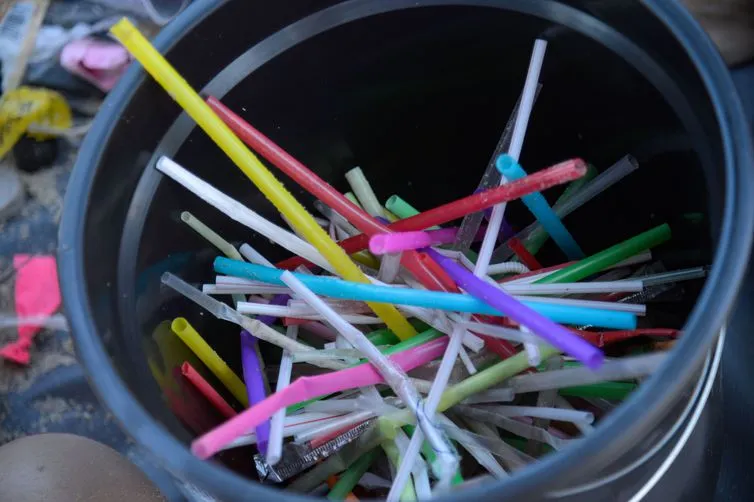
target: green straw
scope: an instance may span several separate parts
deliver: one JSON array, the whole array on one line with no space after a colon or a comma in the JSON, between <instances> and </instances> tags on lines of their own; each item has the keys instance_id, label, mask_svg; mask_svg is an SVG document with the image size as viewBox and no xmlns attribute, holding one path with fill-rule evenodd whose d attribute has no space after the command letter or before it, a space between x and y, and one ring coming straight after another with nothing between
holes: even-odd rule
<instances>
[{"instance_id":1,"label":"green straw","mask_svg":"<svg viewBox=\"0 0 754 502\"><path fill-rule=\"evenodd\" d=\"M327 496L331 500L344 500L346 496L350 493L375 460L379 454L379 450L375 448L363 455L345 471L340 475L338 480Z\"/></svg>"},{"instance_id":2,"label":"green straw","mask_svg":"<svg viewBox=\"0 0 754 502\"><path fill-rule=\"evenodd\" d=\"M599 272L626 259L665 242L671 238L671 231L669 225L663 224L614 246L580 261L570 266L566 267L535 282L534 284L549 284L571 282L576 282Z\"/></svg>"},{"instance_id":3,"label":"green straw","mask_svg":"<svg viewBox=\"0 0 754 502\"><path fill-rule=\"evenodd\" d=\"M420 214L420 213L417 209L397 195L392 195L385 203L385 207L399 218L404 219ZM440 229L440 226L434 226L430 229Z\"/></svg>"},{"instance_id":4,"label":"green straw","mask_svg":"<svg viewBox=\"0 0 754 502\"><path fill-rule=\"evenodd\" d=\"M554 208L557 213L557 207L568 201L590 181L596 176L597 170L593 165L589 165L586 174L582 177L570 183L555 203ZM527 250L532 254L536 254L548 240L549 235L542 226L537 226L535 230L525 239L523 243Z\"/></svg>"},{"instance_id":5,"label":"green straw","mask_svg":"<svg viewBox=\"0 0 754 502\"><path fill-rule=\"evenodd\" d=\"M421 448L422 454L431 465L434 466L437 459L436 453L429 444L427 441L423 441ZM460 485L464 480L461 474L460 468L456 472L451 481L451 485ZM414 425L405 425L403 428L409 436L412 436L416 428ZM435 470L433 466L433 473Z\"/></svg>"},{"instance_id":6,"label":"green straw","mask_svg":"<svg viewBox=\"0 0 754 502\"><path fill-rule=\"evenodd\" d=\"M400 339L390 330L387 328L383 328L373 331L366 335L367 339L374 345L378 346L385 345L394 345L400 343Z\"/></svg>"},{"instance_id":7,"label":"green straw","mask_svg":"<svg viewBox=\"0 0 754 502\"><path fill-rule=\"evenodd\" d=\"M180 216L182 221L185 223L229 258L234 260L245 261L237 249L188 211L183 211Z\"/></svg>"},{"instance_id":8,"label":"green straw","mask_svg":"<svg viewBox=\"0 0 754 502\"><path fill-rule=\"evenodd\" d=\"M621 401L626 399L639 385L627 382L600 382L602 383L580 386L576 386L560 389L558 393L562 396L588 398L601 398L613 401Z\"/></svg>"}]
</instances>

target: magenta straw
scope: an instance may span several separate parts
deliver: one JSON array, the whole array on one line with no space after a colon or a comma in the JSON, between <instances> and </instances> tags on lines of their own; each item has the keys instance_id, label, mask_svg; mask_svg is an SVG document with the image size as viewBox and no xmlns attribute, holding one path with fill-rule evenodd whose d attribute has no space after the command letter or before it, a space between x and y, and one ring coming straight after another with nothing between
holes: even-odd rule
<instances>
[{"instance_id":1,"label":"magenta straw","mask_svg":"<svg viewBox=\"0 0 754 502\"><path fill-rule=\"evenodd\" d=\"M249 405L252 406L265 400L267 397L260 363L255 348L257 339L245 330L241 330L241 353L243 373L248 395ZM265 420L257 425L255 429L258 449L264 455L266 455L270 431L270 420Z\"/></svg>"},{"instance_id":2,"label":"magenta straw","mask_svg":"<svg viewBox=\"0 0 754 502\"><path fill-rule=\"evenodd\" d=\"M603 364L604 354L598 349L564 327L546 318L499 289L478 278L464 267L430 248L423 250L443 268L459 286L469 294L486 303L525 327L529 328L532 332L569 355L577 359L591 369L597 369Z\"/></svg>"},{"instance_id":3,"label":"magenta straw","mask_svg":"<svg viewBox=\"0 0 754 502\"><path fill-rule=\"evenodd\" d=\"M431 231L419 231L399 232L384 234L377 234L371 237L369 243L369 249L373 254L378 255L394 253L454 242L458 229L456 228L450 228Z\"/></svg>"},{"instance_id":4,"label":"magenta straw","mask_svg":"<svg viewBox=\"0 0 754 502\"><path fill-rule=\"evenodd\" d=\"M370 364L363 364L355 367L311 377L301 377L280 391L273 394L261 402L240 413L192 442L191 451L201 459L209 458L235 439L246 433L268 419L276 412L288 406L321 396L356 388L383 383L385 378ZM414 348L390 356L389 359L403 370L408 372L415 368L420 367L442 356L448 344L448 337L441 337Z\"/></svg>"}]
</instances>

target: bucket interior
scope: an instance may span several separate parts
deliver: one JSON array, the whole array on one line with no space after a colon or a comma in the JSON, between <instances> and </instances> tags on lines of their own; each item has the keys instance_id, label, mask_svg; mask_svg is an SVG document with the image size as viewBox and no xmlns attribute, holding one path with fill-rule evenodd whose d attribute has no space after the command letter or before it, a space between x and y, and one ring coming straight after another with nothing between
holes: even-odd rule
<instances>
[{"instance_id":1,"label":"bucket interior","mask_svg":"<svg viewBox=\"0 0 754 502\"><path fill-rule=\"evenodd\" d=\"M721 164L715 141L698 142L699 130L715 130L707 104L691 107L698 83L688 81L684 100L657 85L664 79L652 74L650 65L640 68L588 36L530 15L488 7L446 6L397 10L347 22L292 46L238 81L221 101L344 193L349 190L344 173L360 165L381 201L396 193L422 211L471 193L476 188L522 89L533 41L540 36L550 40L540 81L543 86L532 113L520 164L531 173L572 157L582 157L601 172L629 153L639 161L639 170L564 220L587 256L667 221L674 231L672 242L656 249L668 270L709 264L722 201ZM112 361L137 401L165 428L187 444L194 436L169 406L181 402L191 413L202 407L175 372L184 359L202 367L170 333L169 321L178 316L186 317L237 373L241 374L238 327L215 319L160 285L160 275L167 270L194 284L213 281L212 261L219 253L179 220L181 211L190 211L233 244L247 242L275 262L288 254L209 206L147 165L161 135L148 127L141 138L139 109L164 117L175 117L178 109L148 80L123 117L104 156L120 173L123 192L110 197L104 190L112 182L106 173L99 174L92 192L101 212L87 216L87 255L100 263L88 278L96 318ZM262 215L285 227L274 208L202 131L194 130L173 157L178 163ZM650 315L665 327L681 328L701 285L686 286L683 297L650 308ZM248 448L223 453L220 459L232 468L251 476ZM533 220L523 204L511 203L505 216L514 227L523 228ZM311 209L311 197L271 166L290 191ZM545 266L565 261L551 241L540 255ZM140 153L127 168L117 156L132 143ZM562 191L563 186L544 193L551 204ZM211 49L194 57L212 58ZM218 417L206 416L196 420L215 422ZM249 47L238 47L238 56Z\"/></svg>"}]
</instances>

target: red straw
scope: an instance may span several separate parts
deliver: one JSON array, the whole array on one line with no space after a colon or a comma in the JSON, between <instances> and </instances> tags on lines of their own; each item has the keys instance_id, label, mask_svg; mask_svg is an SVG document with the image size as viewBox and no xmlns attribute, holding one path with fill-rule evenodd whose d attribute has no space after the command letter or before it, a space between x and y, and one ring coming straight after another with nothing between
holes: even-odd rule
<instances>
[{"instance_id":1,"label":"red straw","mask_svg":"<svg viewBox=\"0 0 754 502\"><path fill-rule=\"evenodd\" d=\"M572 159L496 188L474 194L440 206L411 217L394 222L388 228L393 231L399 232L421 230L461 218L468 214L480 211L500 203L514 200L533 192L539 191L580 178L586 171L586 165L582 159ZM369 235L361 234L337 243L350 254L366 249L369 241ZM299 257L295 257L279 263L277 267L291 269L309 262Z\"/></svg>"},{"instance_id":2,"label":"red straw","mask_svg":"<svg viewBox=\"0 0 754 502\"><path fill-rule=\"evenodd\" d=\"M542 270L542 265L537 260L526 248L517 237L511 237L507 244L513 252L514 252L521 262L531 270Z\"/></svg>"},{"instance_id":3,"label":"red straw","mask_svg":"<svg viewBox=\"0 0 754 502\"><path fill-rule=\"evenodd\" d=\"M648 329L643 329L616 331L592 332L578 330L572 330L584 339L597 347L601 347L640 336L645 336L668 337L677 338L682 332L676 329L650 328Z\"/></svg>"},{"instance_id":4,"label":"red straw","mask_svg":"<svg viewBox=\"0 0 754 502\"><path fill-rule=\"evenodd\" d=\"M234 113L215 98L210 96L206 101L213 110L234 132L245 143L299 184L303 188L342 216L368 237L379 233L391 233L387 227L354 204L333 187L263 134ZM416 258L416 251L403 252L401 263L428 289L456 292L456 287L450 289L442 288L443 284L452 283L443 270L440 277L432 275Z\"/></svg>"},{"instance_id":5,"label":"red straw","mask_svg":"<svg viewBox=\"0 0 754 502\"><path fill-rule=\"evenodd\" d=\"M189 362L184 362L181 367L181 374L209 401L227 418L232 418L238 414L223 398L192 366Z\"/></svg>"}]
</instances>

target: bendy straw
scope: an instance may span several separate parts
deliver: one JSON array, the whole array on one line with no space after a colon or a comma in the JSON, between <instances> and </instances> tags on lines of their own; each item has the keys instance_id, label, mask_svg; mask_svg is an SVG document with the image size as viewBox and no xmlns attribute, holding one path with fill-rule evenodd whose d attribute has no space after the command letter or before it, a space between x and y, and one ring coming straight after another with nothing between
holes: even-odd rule
<instances>
[{"instance_id":1,"label":"bendy straw","mask_svg":"<svg viewBox=\"0 0 754 502\"><path fill-rule=\"evenodd\" d=\"M356 282L367 282L366 278L362 272L316 222L304 208L246 147L178 73L155 49L125 17L111 28L111 32L169 94L210 137L308 241L312 244L343 277ZM376 304L372 307L393 331L407 337L415 335L415 331L402 315L393 306Z\"/></svg>"},{"instance_id":2,"label":"bendy straw","mask_svg":"<svg viewBox=\"0 0 754 502\"><path fill-rule=\"evenodd\" d=\"M246 387L241 380L195 330L185 318L175 318L171 324L171 329L199 358L207 367L225 386L241 404L248 407L248 400Z\"/></svg>"},{"instance_id":3,"label":"bendy straw","mask_svg":"<svg viewBox=\"0 0 754 502\"><path fill-rule=\"evenodd\" d=\"M570 260L582 259L585 255L580 247L547 202L542 193L536 192L525 196L521 199L524 204L546 230L553 240ZM514 158L508 155L501 155L498 159L496 165L503 176L510 181L524 178L527 174Z\"/></svg>"}]
</instances>

